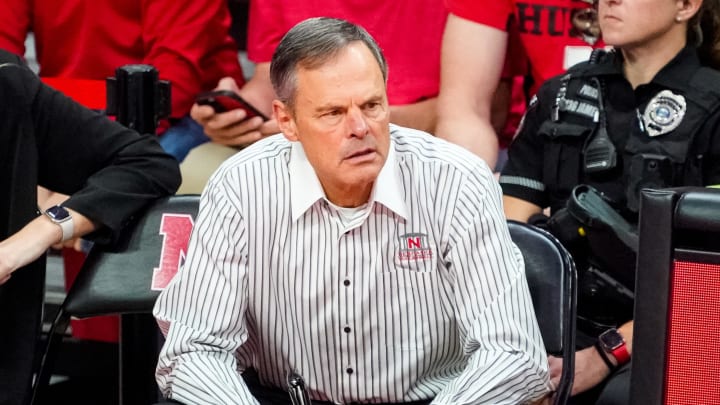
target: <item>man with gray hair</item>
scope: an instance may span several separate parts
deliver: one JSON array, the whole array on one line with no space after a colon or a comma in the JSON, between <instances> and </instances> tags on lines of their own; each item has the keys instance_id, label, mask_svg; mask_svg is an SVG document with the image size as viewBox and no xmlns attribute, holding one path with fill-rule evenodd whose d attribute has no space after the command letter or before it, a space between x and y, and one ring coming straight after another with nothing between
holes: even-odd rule
<instances>
[{"instance_id":1,"label":"man with gray hair","mask_svg":"<svg viewBox=\"0 0 720 405\"><path fill-rule=\"evenodd\" d=\"M315 18L299 23L283 38L271 61L271 78L278 97L272 106L283 135L261 140L225 162L211 179L203 195L185 265L159 298L154 313L167 337L157 367L157 380L165 396L180 403L225 404L287 403L286 383L288 375L301 374L313 403L519 404L543 398L549 390L547 361L527 286L522 257L510 238L502 211L499 187L484 162L464 149L415 130L390 125L386 91L387 67L381 51L365 29L339 19ZM255 369L259 384L250 384L248 369ZM273 387L284 399L272 398Z\"/></svg>"}]
</instances>

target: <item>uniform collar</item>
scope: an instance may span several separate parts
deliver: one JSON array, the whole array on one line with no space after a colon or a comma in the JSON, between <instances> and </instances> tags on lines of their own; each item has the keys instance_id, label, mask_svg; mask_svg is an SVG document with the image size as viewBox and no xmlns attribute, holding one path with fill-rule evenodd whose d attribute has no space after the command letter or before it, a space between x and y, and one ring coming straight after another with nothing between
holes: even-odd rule
<instances>
[{"instance_id":1,"label":"uniform collar","mask_svg":"<svg viewBox=\"0 0 720 405\"><path fill-rule=\"evenodd\" d=\"M292 142L289 164L289 175L290 179L292 219L294 221L301 217L311 206L321 199L326 199L325 193L314 169L309 162L300 142ZM391 135L389 151L387 158L372 189L369 204L376 202L380 203L403 218L407 219L407 207L401 194L401 185L399 169L397 163L394 142Z\"/></svg>"},{"instance_id":2,"label":"uniform collar","mask_svg":"<svg viewBox=\"0 0 720 405\"><path fill-rule=\"evenodd\" d=\"M651 82L667 88L674 88L683 87L687 84L687 80L677 80L680 78L691 78L701 65L696 48L690 46L686 46L657 73ZM616 50L612 50L596 65L588 64L586 69L579 76L593 76L620 75L624 77L623 68L623 57L621 52Z\"/></svg>"},{"instance_id":3,"label":"uniform collar","mask_svg":"<svg viewBox=\"0 0 720 405\"><path fill-rule=\"evenodd\" d=\"M700 60L695 47L686 46L667 64L657 73L652 82L667 88L686 88L690 80L701 66Z\"/></svg>"}]
</instances>

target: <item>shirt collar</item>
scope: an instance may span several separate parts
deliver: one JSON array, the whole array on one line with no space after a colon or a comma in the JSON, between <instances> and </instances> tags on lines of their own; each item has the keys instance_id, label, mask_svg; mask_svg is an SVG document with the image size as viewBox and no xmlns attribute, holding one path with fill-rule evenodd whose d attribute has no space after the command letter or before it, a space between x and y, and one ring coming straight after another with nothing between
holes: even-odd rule
<instances>
[{"instance_id":1,"label":"shirt collar","mask_svg":"<svg viewBox=\"0 0 720 405\"><path fill-rule=\"evenodd\" d=\"M300 142L292 142L289 164L289 171L291 195L291 201L292 221L298 220L317 200L326 198L323 188L312 166L308 160ZM407 207L401 194L401 184L394 143L391 137L388 155L375 183L372 190L369 203L378 202L405 219L407 219Z\"/></svg>"},{"instance_id":2,"label":"shirt collar","mask_svg":"<svg viewBox=\"0 0 720 405\"><path fill-rule=\"evenodd\" d=\"M669 88L678 88L682 89L689 88L690 79L701 66L700 60L695 47L690 46L686 46L669 62L656 74L652 81L653 82Z\"/></svg>"},{"instance_id":3,"label":"shirt collar","mask_svg":"<svg viewBox=\"0 0 720 405\"><path fill-rule=\"evenodd\" d=\"M325 198L325 194L321 184L313 168L309 162L300 142L291 142L291 150L289 164L289 172L291 196L291 203L292 217L293 221L297 220L306 211L319 199Z\"/></svg>"},{"instance_id":4,"label":"shirt collar","mask_svg":"<svg viewBox=\"0 0 720 405\"><path fill-rule=\"evenodd\" d=\"M651 82L662 85L669 88L676 88L685 86L687 84L682 80L678 80L678 78L690 78L701 65L697 51L697 49L688 45L679 51L655 76ZM621 50L612 50L607 57L602 60L598 65L588 65L588 68L579 76L592 76L615 75L624 77L623 66L623 56Z\"/></svg>"},{"instance_id":5,"label":"shirt collar","mask_svg":"<svg viewBox=\"0 0 720 405\"><path fill-rule=\"evenodd\" d=\"M408 218L408 210L401 192L402 189L401 184L399 167L397 161L397 157L392 136L391 137L388 155L385 163L379 174L372 191L371 196L371 202L376 202L380 203L404 219Z\"/></svg>"}]
</instances>

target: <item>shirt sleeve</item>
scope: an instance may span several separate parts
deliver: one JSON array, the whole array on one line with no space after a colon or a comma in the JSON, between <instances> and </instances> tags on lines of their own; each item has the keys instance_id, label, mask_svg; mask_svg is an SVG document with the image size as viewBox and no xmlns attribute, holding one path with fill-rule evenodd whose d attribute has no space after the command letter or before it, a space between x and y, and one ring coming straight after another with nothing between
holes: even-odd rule
<instances>
[{"instance_id":1,"label":"shirt sleeve","mask_svg":"<svg viewBox=\"0 0 720 405\"><path fill-rule=\"evenodd\" d=\"M518 404L538 399L550 391L547 359L526 281L522 256L511 240L501 207L500 190L487 168L478 169L480 180L476 186L467 187L460 193L451 231L451 244L446 260L455 277L455 309L459 327L459 333L464 350L469 356L466 368L437 395L432 404Z\"/></svg>"},{"instance_id":2,"label":"shirt sleeve","mask_svg":"<svg viewBox=\"0 0 720 405\"><path fill-rule=\"evenodd\" d=\"M0 9L0 48L8 51L20 56L24 56L25 50L25 40L30 28L30 9L32 2L27 0L4 0Z\"/></svg>"},{"instance_id":3,"label":"shirt sleeve","mask_svg":"<svg viewBox=\"0 0 720 405\"><path fill-rule=\"evenodd\" d=\"M502 30L506 30L509 17L512 13L512 0L506 0L478 1L476 0L445 0L445 4L449 12L461 18L465 19Z\"/></svg>"},{"instance_id":4,"label":"shirt sleeve","mask_svg":"<svg viewBox=\"0 0 720 405\"><path fill-rule=\"evenodd\" d=\"M221 182L211 181L201 199L199 215L190 241L186 263L159 297L154 310L154 314L167 338L159 357L156 378L161 390L166 397L190 404L257 404L240 376L234 353L248 339L248 332L244 317L247 307L247 241L246 228L237 206L226 195L233 189L222 186Z\"/></svg>"},{"instance_id":5,"label":"shirt sleeve","mask_svg":"<svg viewBox=\"0 0 720 405\"><path fill-rule=\"evenodd\" d=\"M179 118L188 113L198 93L213 88L218 80L230 72L241 72L237 55L237 48L229 34L230 22L230 15L224 0L183 1L171 0L143 0L143 40L146 50L143 63L152 65L158 69L161 78L170 81L172 86L172 117ZM234 79L242 80L241 74L235 74ZM206 83L211 76L213 83Z\"/></svg>"},{"instance_id":6,"label":"shirt sleeve","mask_svg":"<svg viewBox=\"0 0 720 405\"><path fill-rule=\"evenodd\" d=\"M139 134L97 113L83 107L52 88L45 86L34 73L26 67L14 64L3 67L0 76L0 95L14 102L5 106L24 118L20 125L31 124L38 151L38 184L54 191L70 195L64 205L81 213L103 227L91 236L102 241L114 238L135 212L155 199L174 193L179 186L180 176L177 161L163 151L153 136Z\"/></svg>"},{"instance_id":7,"label":"shirt sleeve","mask_svg":"<svg viewBox=\"0 0 720 405\"><path fill-rule=\"evenodd\" d=\"M282 2L275 0L266 0L262 1L251 1L249 9L247 46L248 59L256 63L270 62L273 52L286 32L292 27L293 23L286 18L287 12L284 4L277 4Z\"/></svg>"},{"instance_id":8,"label":"shirt sleeve","mask_svg":"<svg viewBox=\"0 0 720 405\"><path fill-rule=\"evenodd\" d=\"M520 123L517 131L508 149L508 160L501 173L499 181L504 195L515 197L531 203L541 207L548 207L549 201L546 190L544 167L546 157L544 153L546 139L540 133L542 123L550 117L551 106L554 102L551 96L552 92L550 83L546 83L540 90L539 94L531 100L530 104Z\"/></svg>"}]
</instances>

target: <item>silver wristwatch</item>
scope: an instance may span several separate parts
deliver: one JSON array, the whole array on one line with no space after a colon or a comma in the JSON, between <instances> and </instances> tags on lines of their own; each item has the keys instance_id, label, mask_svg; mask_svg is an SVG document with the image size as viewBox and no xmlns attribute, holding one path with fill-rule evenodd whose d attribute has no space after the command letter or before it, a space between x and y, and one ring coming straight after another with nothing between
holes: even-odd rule
<instances>
[{"instance_id":1,"label":"silver wristwatch","mask_svg":"<svg viewBox=\"0 0 720 405\"><path fill-rule=\"evenodd\" d=\"M72 217L67 209L59 205L57 205L49 208L43 213L52 221L60 226L62 230L62 242L66 241L72 238L74 231L74 226Z\"/></svg>"}]
</instances>

